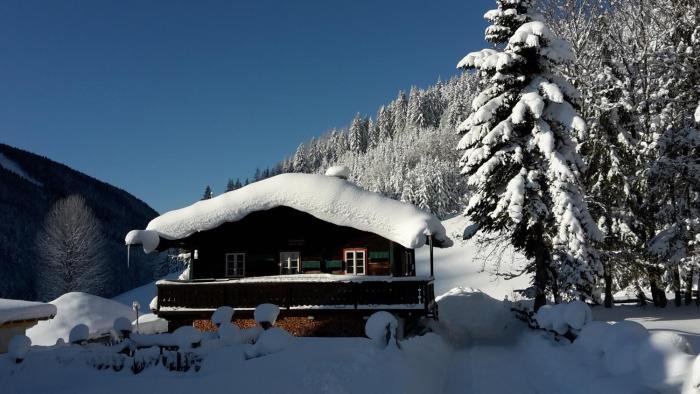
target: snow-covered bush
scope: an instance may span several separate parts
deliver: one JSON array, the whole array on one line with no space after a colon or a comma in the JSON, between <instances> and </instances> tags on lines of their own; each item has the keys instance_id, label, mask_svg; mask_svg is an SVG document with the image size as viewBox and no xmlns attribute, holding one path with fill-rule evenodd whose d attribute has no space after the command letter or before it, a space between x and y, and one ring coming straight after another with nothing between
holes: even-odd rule
<instances>
[{"instance_id":1,"label":"snow-covered bush","mask_svg":"<svg viewBox=\"0 0 700 394\"><path fill-rule=\"evenodd\" d=\"M11 358L17 363L22 362L29 351L31 346L31 340L25 335L22 334L12 337L8 345L8 353Z\"/></svg>"},{"instance_id":2,"label":"snow-covered bush","mask_svg":"<svg viewBox=\"0 0 700 394\"><path fill-rule=\"evenodd\" d=\"M175 330L172 335L174 341L180 349L189 349L193 347L197 347L200 343L202 339L201 332L192 326L182 326Z\"/></svg>"},{"instance_id":3,"label":"snow-covered bush","mask_svg":"<svg viewBox=\"0 0 700 394\"><path fill-rule=\"evenodd\" d=\"M365 333L367 337L371 339L376 346L381 349L396 343L397 339L396 339L398 324L396 317L391 313L384 311L378 311L371 315L368 319L365 325Z\"/></svg>"},{"instance_id":4,"label":"snow-covered bush","mask_svg":"<svg viewBox=\"0 0 700 394\"><path fill-rule=\"evenodd\" d=\"M212 323L218 327L225 323L231 323L234 313L234 309L229 306L221 306L215 310L210 319Z\"/></svg>"},{"instance_id":5,"label":"snow-covered bush","mask_svg":"<svg viewBox=\"0 0 700 394\"><path fill-rule=\"evenodd\" d=\"M83 324L78 324L72 328L69 334L69 342L72 344L81 344L85 342L89 339L89 329L87 325Z\"/></svg>"},{"instance_id":6,"label":"snow-covered bush","mask_svg":"<svg viewBox=\"0 0 700 394\"><path fill-rule=\"evenodd\" d=\"M552 305L543 305L533 317L539 327L548 330L553 331L560 335L564 335L570 332L576 335L586 324L592 320L592 314L588 305L581 301L576 300L569 303L565 303Z\"/></svg>"},{"instance_id":7,"label":"snow-covered bush","mask_svg":"<svg viewBox=\"0 0 700 394\"><path fill-rule=\"evenodd\" d=\"M270 326L274 325L279 314L279 306L272 304L262 304L255 308L254 314L254 318L257 323L266 329Z\"/></svg>"},{"instance_id":8,"label":"snow-covered bush","mask_svg":"<svg viewBox=\"0 0 700 394\"><path fill-rule=\"evenodd\" d=\"M294 337L286 331L278 327L272 327L262 332L255 343L247 347L245 351L246 358L254 358L278 352L283 350L290 344Z\"/></svg>"},{"instance_id":9,"label":"snow-covered bush","mask_svg":"<svg viewBox=\"0 0 700 394\"><path fill-rule=\"evenodd\" d=\"M226 345L242 343L242 335L241 331L239 327L229 322L225 322L220 325L218 329L218 336L222 343Z\"/></svg>"},{"instance_id":10,"label":"snow-covered bush","mask_svg":"<svg viewBox=\"0 0 700 394\"><path fill-rule=\"evenodd\" d=\"M264 330L259 326L252 327L241 330L241 343L255 343L260 335Z\"/></svg>"}]
</instances>

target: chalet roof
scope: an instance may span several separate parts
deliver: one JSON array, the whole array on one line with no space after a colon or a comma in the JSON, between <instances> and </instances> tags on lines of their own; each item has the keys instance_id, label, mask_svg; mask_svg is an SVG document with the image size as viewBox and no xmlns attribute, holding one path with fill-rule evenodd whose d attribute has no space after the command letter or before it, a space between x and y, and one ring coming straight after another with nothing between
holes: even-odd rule
<instances>
[{"instance_id":1,"label":"chalet roof","mask_svg":"<svg viewBox=\"0 0 700 394\"><path fill-rule=\"evenodd\" d=\"M187 207L168 212L152 220L144 230L133 230L127 234L125 241L127 245L142 244L146 253L157 249L160 239L175 240L185 238L197 232L213 229L225 223L239 221L252 212L263 211L282 206L292 208L309 214L321 220L338 225L374 233L409 248L417 248L426 244L428 235L432 235L436 247L450 247L452 243L439 219L409 204L394 200L377 193L367 191L342 178L317 174L290 173L275 176L220 195L211 199L199 201Z\"/></svg>"}]
</instances>

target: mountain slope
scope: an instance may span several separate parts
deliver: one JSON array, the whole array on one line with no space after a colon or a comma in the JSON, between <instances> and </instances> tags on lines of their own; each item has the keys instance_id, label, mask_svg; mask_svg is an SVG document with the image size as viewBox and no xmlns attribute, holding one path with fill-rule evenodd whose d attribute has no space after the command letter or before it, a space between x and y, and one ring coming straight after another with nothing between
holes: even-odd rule
<instances>
[{"instance_id":1,"label":"mountain slope","mask_svg":"<svg viewBox=\"0 0 700 394\"><path fill-rule=\"evenodd\" d=\"M125 191L93 178L47 158L0 143L0 242L0 298L35 299L35 289L37 258L35 243L38 232L48 211L57 200L72 194L78 194L84 197L87 204L100 222L107 246L104 251L109 265L108 281L100 295L109 296L134 287L151 279L159 256L131 256L138 261L127 270L126 263L126 251L123 240L127 231L134 228L142 228L158 213L148 205Z\"/></svg>"}]
</instances>

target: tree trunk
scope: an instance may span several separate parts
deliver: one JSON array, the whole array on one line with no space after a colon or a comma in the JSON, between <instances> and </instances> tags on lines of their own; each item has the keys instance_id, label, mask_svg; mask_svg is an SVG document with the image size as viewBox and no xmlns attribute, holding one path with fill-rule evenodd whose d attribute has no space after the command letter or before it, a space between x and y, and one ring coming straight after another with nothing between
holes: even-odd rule
<instances>
[{"instance_id":1,"label":"tree trunk","mask_svg":"<svg viewBox=\"0 0 700 394\"><path fill-rule=\"evenodd\" d=\"M654 268L649 268L648 273L653 302L655 306L663 308L667 305L667 300L665 294L665 292L658 287L658 283L660 283L658 274Z\"/></svg>"},{"instance_id":2,"label":"tree trunk","mask_svg":"<svg viewBox=\"0 0 700 394\"><path fill-rule=\"evenodd\" d=\"M610 264L610 261L605 261L607 262L603 265L604 271L605 292L604 299L604 308L612 308L613 304L612 285L612 276Z\"/></svg>"},{"instance_id":3,"label":"tree trunk","mask_svg":"<svg viewBox=\"0 0 700 394\"><path fill-rule=\"evenodd\" d=\"M700 307L700 271L698 274L698 278L696 294L696 306L699 307Z\"/></svg>"},{"instance_id":4,"label":"tree trunk","mask_svg":"<svg viewBox=\"0 0 700 394\"><path fill-rule=\"evenodd\" d=\"M690 267L686 279L685 298L684 296L685 304L686 306L690 305L692 301L692 292L693 276L694 272L693 267Z\"/></svg>"},{"instance_id":5,"label":"tree trunk","mask_svg":"<svg viewBox=\"0 0 700 394\"><path fill-rule=\"evenodd\" d=\"M680 272L678 266L673 268L672 274L673 278L674 296L674 302L675 306L680 307L682 304L681 286L680 277Z\"/></svg>"},{"instance_id":6,"label":"tree trunk","mask_svg":"<svg viewBox=\"0 0 700 394\"><path fill-rule=\"evenodd\" d=\"M541 306L546 305L547 302L546 297L546 290L549 276L547 266L549 265L548 254L545 246L542 241L537 244L535 254L535 263L536 267L535 274L534 285L536 293L534 307L534 311L537 312Z\"/></svg>"}]
</instances>

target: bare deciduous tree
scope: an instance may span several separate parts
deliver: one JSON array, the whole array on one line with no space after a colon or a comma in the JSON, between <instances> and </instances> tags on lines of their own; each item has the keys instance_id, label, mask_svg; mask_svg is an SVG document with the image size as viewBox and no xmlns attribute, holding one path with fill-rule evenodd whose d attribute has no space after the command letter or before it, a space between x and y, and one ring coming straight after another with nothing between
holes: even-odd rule
<instances>
[{"instance_id":1,"label":"bare deciduous tree","mask_svg":"<svg viewBox=\"0 0 700 394\"><path fill-rule=\"evenodd\" d=\"M81 196L71 195L55 203L47 215L43 227L38 234L37 243L39 259L37 273L37 293L40 298L46 300L51 300L67 292L78 291L93 293L99 293L102 288L103 280L106 276L106 269L102 252L104 241L99 222Z\"/></svg>"}]
</instances>

